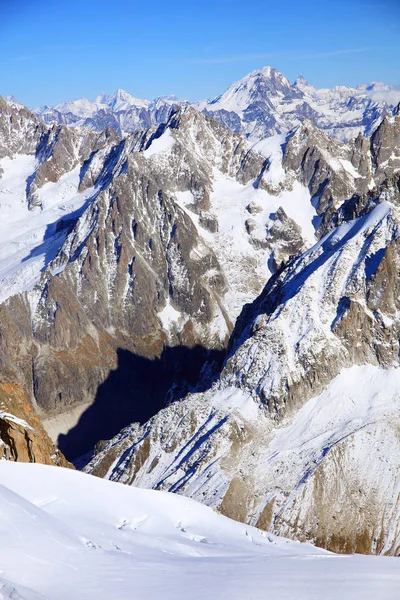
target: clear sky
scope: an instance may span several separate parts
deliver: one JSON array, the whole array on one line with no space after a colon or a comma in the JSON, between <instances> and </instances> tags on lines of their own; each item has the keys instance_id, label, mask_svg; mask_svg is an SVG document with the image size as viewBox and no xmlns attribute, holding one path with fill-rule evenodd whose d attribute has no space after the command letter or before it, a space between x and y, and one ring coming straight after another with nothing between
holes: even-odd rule
<instances>
[{"instance_id":1,"label":"clear sky","mask_svg":"<svg viewBox=\"0 0 400 600\"><path fill-rule=\"evenodd\" d=\"M61 101L84 96L93 98L100 93L122 88L139 97L149 98L172 93L190 100L212 97L224 91L228 85L248 72L266 65L273 65L293 81L300 73L315 86L351 85L374 80L400 85L400 0L78 0L0 0L0 95L12 94L29 107L45 104L53 105Z\"/></svg>"}]
</instances>

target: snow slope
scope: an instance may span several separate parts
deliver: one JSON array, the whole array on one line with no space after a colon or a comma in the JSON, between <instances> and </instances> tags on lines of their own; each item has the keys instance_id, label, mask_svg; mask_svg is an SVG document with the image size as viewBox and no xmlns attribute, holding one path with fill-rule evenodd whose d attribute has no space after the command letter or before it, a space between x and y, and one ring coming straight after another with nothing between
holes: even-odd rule
<instances>
[{"instance_id":1,"label":"snow slope","mask_svg":"<svg viewBox=\"0 0 400 600\"><path fill-rule=\"evenodd\" d=\"M27 184L38 166L36 156L18 155L14 158L3 158L0 162L0 167L3 171L0 182L0 302L13 295L32 289L39 279L42 271L58 252L66 238L66 229L61 227L59 223L63 217L78 218L79 211L83 211L85 204L97 194L95 188L89 188L82 193L78 192L80 172L80 166L63 176L55 183L49 182L37 191L37 203L40 207L29 208L26 194Z\"/></svg>"},{"instance_id":2,"label":"snow slope","mask_svg":"<svg viewBox=\"0 0 400 600\"><path fill-rule=\"evenodd\" d=\"M65 469L5 462L0 462L0 534L2 543L0 549L0 599L26 600L95 600L114 598L120 600L172 599L198 600L206 598L230 599L266 599L308 600L312 598L341 599L396 599L400 583L400 563L396 559L354 556L337 556L309 545L291 542L232 521L193 501L166 493L131 488Z\"/></svg>"}]
</instances>

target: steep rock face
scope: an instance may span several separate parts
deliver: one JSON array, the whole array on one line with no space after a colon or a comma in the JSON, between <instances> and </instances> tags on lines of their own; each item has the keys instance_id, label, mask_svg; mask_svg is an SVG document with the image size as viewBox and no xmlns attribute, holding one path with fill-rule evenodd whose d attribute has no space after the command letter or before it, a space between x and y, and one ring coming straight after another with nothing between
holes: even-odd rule
<instances>
[{"instance_id":1,"label":"steep rock face","mask_svg":"<svg viewBox=\"0 0 400 600\"><path fill-rule=\"evenodd\" d=\"M309 188L317 213L320 217L319 228L323 232L325 224L330 222L332 216L340 205L355 194L362 195L367 193L370 188L375 186L372 181L373 171L371 164L370 149L367 143L361 146L354 144L343 144L329 138L308 121L304 121L300 127L288 138L283 155L283 167L290 170ZM355 169L354 161L360 170ZM357 160L353 156L357 154Z\"/></svg>"},{"instance_id":2,"label":"steep rock face","mask_svg":"<svg viewBox=\"0 0 400 600\"><path fill-rule=\"evenodd\" d=\"M398 359L397 324L388 325L396 314L396 280L393 284L390 302L386 300L387 292L383 293L381 276L373 276L378 266L383 270L392 256L392 279L397 277L397 245L398 229L397 220L391 216L389 207L384 201L366 215L332 230L313 249L293 261L279 277L269 283L265 291L250 310L255 311L246 315L247 323L242 331L240 322L231 340L231 356L227 361L224 371L227 382L250 391L267 403L269 411L278 413L284 408L296 408L299 400L322 388L344 367L353 364L379 364L386 367Z\"/></svg>"},{"instance_id":3,"label":"steep rock face","mask_svg":"<svg viewBox=\"0 0 400 600\"><path fill-rule=\"evenodd\" d=\"M315 207L318 218L314 222L318 237L325 234L332 226L355 217L374 196L377 188L388 186L392 189L400 167L398 157L400 117L397 112L396 116L384 118L369 141L360 135L353 142L344 144L331 139L318 129L309 121L305 120L293 133L288 135L282 153L282 164L288 178L297 179L307 186L311 195L311 202Z\"/></svg>"},{"instance_id":4,"label":"steep rock face","mask_svg":"<svg viewBox=\"0 0 400 600\"><path fill-rule=\"evenodd\" d=\"M279 241L275 231L267 245L269 219L284 201L289 213L285 223L295 230L294 245L303 248L305 239L313 239L312 212L301 228L294 225L291 204L299 214L309 201L307 189L299 186L281 192L270 186L268 161L241 136L232 135L217 123L189 107L172 113L167 125L133 134L120 142L110 130L100 134L55 125L41 133L33 156L18 155L4 163L3 192L9 200L11 222L15 222L15 202L16 190L23 212L16 222L22 240L17 253L7 240L11 233L5 231L2 320L3 346L1 369L12 372L34 398L53 436L70 429L82 411L96 400L95 417L87 416L84 434L77 428L74 439L83 453L102 436L112 435L131 419L146 420L162 404L170 386L175 385L172 397L181 397L198 378L199 371L210 350L221 354L243 304L255 298L269 277L268 260ZM98 389L110 377L119 388L115 407L108 407ZM151 379L160 379L160 389L154 392L141 382L127 383L131 371L140 373L141 367ZM251 278L243 278L237 264L254 269ZM293 245L280 246L280 260L284 260ZM101 420L105 431L96 433ZM289 200L299 196L299 206ZM249 227L250 210L254 227ZM131 401L131 390L138 397Z\"/></svg>"},{"instance_id":5,"label":"steep rock face","mask_svg":"<svg viewBox=\"0 0 400 600\"><path fill-rule=\"evenodd\" d=\"M28 110L24 107L7 102L0 96L0 158L10 157L14 154L35 154L38 142L47 128Z\"/></svg>"},{"instance_id":6,"label":"steep rock face","mask_svg":"<svg viewBox=\"0 0 400 600\"><path fill-rule=\"evenodd\" d=\"M52 436L72 432L58 440L71 457L89 450L99 438L109 438L130 421L145 421L169 400L182 398L196 383L201 390L210 376L210 371L199 372L206 358L216 361L210 368L214 374L242 306L257 296L272 273L315 241L332 223L329 217L333 208L345 206L355 184L360 192L360 205L366 205L374 168L368 168L364 175L352 170L352 156L357 155L357 164L369 163L370 146L359 141L347 149L306 122L293 134L254 143L227 131L224 127L190 107L172 110L167 124L133 134L120 141L112 131L97 133L55 125L41 133L33 157L19 155L5 164L3 191L15 193L15 173L20 163L18 192L30 233L34 222L39 224L36 232L22 242L19 255L7 241L3 252L14 252L5 258L3 340L9 351L2 353L2 369L12 372L36 402ZM330 194L327 201L320 191L321 180Z\"/></svg>"},{"instance_id":7,"label":"steep rock face","mask_svg":"<svg viewBox=\"0 0 400 600\"><path fill-rule=\"evenodd\" d=\"M386 177L389 177L400 170L400 103L393 117L386 117L382 122L380 126L374 133L371 139L371 145L372 159L377 171L377 180L380 184Z\"/></svg>"},{"instance_id":8,"label":"steep rock face","mask_svg":"<svg viewBox=\"0 0 400 600\"><path fill-rule=\"evenodd\" d=\"M38 462L43 464L56 465L67 467L71 466L49 438L31 404L21 386L3 381L0 384L0 458L20 462Z\"/></svg>"},{"instance_id":9,"label":"steep rock face","mask_svg":"<svg viewBox=\"0 0 400 600\"><path fill-rule=\"evenodd\" d=\"M114 439L101 447L86 469L93 474L128 484L166 490L190 496L215 508L231 518L297 539L317 541L320 545L339 552L384 553L397 555L399 551L399 445L398 392L399 379L397 368L382 372L375 366L346 369L321 395L308 401L295 417L283 419L278 428L251 397L234 388L226 388L218 393L214 390L200 396L192 396L165 409L144 427L133 426L123 431Z\"/></svg>"},{"instance_id":10,"label":"steep rock face","mask_svg":"<svg viewBox=\"0 0 400 600\"><path fill-rule=\"evenodd\" d=\"M383 191L381 197L363 207L356 218L331 229L315 246L296 258L270 280L261 296L242 312L230 341L229 354L218 381L206 393L190 395L183 401L173 403L142 427L133 424L97 452L87 471L130 484L183 493L207 503L231 517L299 539L312 539L332 550L397 554L400 548L399 513L399 367L399 299L398 276L400 268L397 184Z\"/></svg>"},{"instance_id":11,"label":"steep rock face","mask_svg":"<svg viewBox=\"0 0 400 600\"><path fill-rule=\"evenodd\" d=\"M87 451L101 438L110 437L129 421L137 422L100 446L87 471L128 483L166 489L198 498L232 517L298 538L314 540L336 550L398 553L398 425L399 288L398 218L399 182L397 160L398 114L383 120L370 141L360 137L346 146L333 140L307 120L290 134L251 142L190 107L170 109L167 124L134 133L122 140L109 130L100 134L79 128L38 126L35 118L9 103L2 134L13 150L2 158L1 198L4 221L0 259L2 288L0 370L28 392L53 435L69 432L58 439L73 457ZM217 382L215 376L232 329L226 360ZM28 429L19 423L20 446ZM386 431L384 454L379 442ZM31 442L26 442L26 457L32 451ZM373 451L366 461L362 457L371 446ZM148 421L168 400L169 405ZM286 93L286 81L276 97ZM12 457L12 442L6 451Z\"/></svg>"}]
</instances>

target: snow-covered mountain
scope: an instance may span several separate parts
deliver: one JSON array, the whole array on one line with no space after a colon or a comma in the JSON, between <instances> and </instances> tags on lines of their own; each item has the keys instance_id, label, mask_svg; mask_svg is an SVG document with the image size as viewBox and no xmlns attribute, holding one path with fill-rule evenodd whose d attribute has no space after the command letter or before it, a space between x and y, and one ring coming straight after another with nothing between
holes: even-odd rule
<instances>
[{"instance_id":1,"label":"snow-covered mountain","mask_svg":"<svg viewBox=\"0 0 400 600\"><path fill-rule=\"evenodd\" d=\"M208 113L234 131L244 132L253 137L262 137L291 130L306 118L333 137L341 141L346 141L356 137L359 132L368 135L376 128L384 115L389 113L400 101L400 89L378 83L363 85L353 88L341 86L330 89L317 89L310 85L303 77L299 77L293 84L283 75L270 66L254 71L235 83L225 92L211 101L199 102L198 108Z\"/></svg>"},{"instance_id":2,"label":"snow-covered mountain","mask_svg":"<svg viewBox=\"0 0 400 600\"><path fill-rule=\"evenodd\" d=\"M234 132L247 134L254 138L261 138L278 133L286 133L299 125L302 120L307 119L336 139L343 141L355 138L359 132L370 136L385 114L389 114L400 101L400 87L391 86L376 82L360 85L355 88L340 86L329 89L314 88L301 76L293 83L271 66L254 71L230 86L226 92L216 98L195 103L194 107L208 114ZM55 122L83 126L96 130L113 127L120 136L167 121L172 105L184 105L189 103L173 96L160 97L152 101L138 99L120 89L111 95L101 94L93 102L84 98L59 104L53 108L46 106L33 110L47 124Z\"/></svg>"},{"instance_id":3,"label":"snow-covered mountain","mask_svg":"<svg viewBox=\"0 0 400 600\"><path fill-rule=\"evenodd\" d=\"M397 559L391 558L350 556L341 557L307 544L296 543L230 520L191 500L167 493L130 488L69 470L41 465L25 465L1 461L0 466L0 522L1 548L0 599L5 600L69 600L78 596L80 600L132 599L149 600L201 600L205 598L265 600L266 592L273 598L286 598L290 600L308 600L312 597L318 598L351 600L357 596L369 600L380 596L386 600L397 600L400 575Z\"/></svg>"},{"instance_id":4,"label":"snow-covered mountain","mask_svg":"<svg viewBox=\"0 0 400 600\"><path fill-rule=\"evenodd\" d=\"M175 105L185 105L189 103L174 96L163 96L150 101L137 98L119 88L114 94L101 94L93 101L83 98L71 101L67 101L53 107L45 106L38 107L33 111L44 123L49 124L53 123L84 127L96 131L100 131L106 128L111 128L122 136L141 129L145 129L160 123L165 123L168 119L171 109Z\"/></svg>"},{"instance_id":5,"label":"snow-covered mountain","mask_svg":"<svg viewBox=\"0 0 400 600\"><path fill-rule=\"evenodd\" d=\"M304 124L285 142L282 163L286 178L296 176L309 188L318 217L314 220L319 241L304 252L297 253L272 276L258 299L243 309L230 340L227 359L218 378L208 390L172 404L142 426L134 423L100 449L86 470L124 483L178 492L203 501L229 516L298 539L311 539L333 550L398 554L400 550L399 427L399 268L400 114L384 120L368 143L360 137L353 146L335 143L310 124ZM288 230L281 226L276 237L285 240Z\"/></svg>"},{"instance_id":6,"label":"snow-covered mountain","mask_svg":"<svg viewBox=\"0 0 400 600\"><path fill-rule=\"evenodd\" d=\"M0 100L0 374L27 394L49 432L71 459L97 446L87 471L130 484L166 489L193 497L236 519L336 550L397 554L399 550L398 429L398 251L400 148L400 110L385 116L372 134L344 144L306 118L293 129L260 140L234 133L200 110L170 102L166 122L120 137L111 127L99 132L86 127L44 123L18 103ZM5 394L6 428L0 428L5 457L18 461L7 434L15 416L26 423L18 433L29 432L29 420L14 413ZM285 95L288 83L270 70L265 75ZM131 102L121 92L112 99L100 98L104 105ZM23 452L30 449L29 434ZM80 111L92 109L84 102Z\"/></svg>"},{"instance_id":7,"label":"snow-covered mountain","mask_svg":"<svg viewBox=\"0 0 400 600\"><path fill-rule=\"evenodd\" d=\"M2 147L10 150L1 161L0 196L2 200L3 230L0 270L5 318L10 324L4 335L3 369L15 370L40 410L53 437L70 430L85 409L93 404L99 387L106 381L111 369L122 370L125 390L118 388L115 410L109 409L105 396L94 404L95 417L86 417L85 432L69 433L75 453L87 451L102 437L111 437L132 420L145 420L164 404L165 394L174 383L173 397L179 397L196 382L205 357L212 350L220 360L242 305L258 296L269 276L286 257L313 242L315 213L306 185L289 177L287 184L281 184L280 145L274 142L270 153L267 144L251 144L242 136L231 134L216 122L188 106L173 113L166 125L129 136L122 142L109 130L101 134L84 129L42 125L32 114L3 103ZM156 392L142 383L125 381L139 359L152 380L158 376L160 389ZM266 167L271 152L278 156L277 166ZM283 222L287 235L285 240L275 234ZM252 271L246 279L241 273L251 265ZM131 403L131 390L139 396ZM20 347L27 348L21 357Z\"/></svg>"}]
</instances>

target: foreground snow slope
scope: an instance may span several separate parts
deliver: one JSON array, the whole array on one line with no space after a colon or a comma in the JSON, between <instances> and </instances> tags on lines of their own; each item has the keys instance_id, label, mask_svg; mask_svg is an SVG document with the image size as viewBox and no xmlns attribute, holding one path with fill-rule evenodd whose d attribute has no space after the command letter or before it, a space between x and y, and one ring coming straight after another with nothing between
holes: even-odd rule
<instances>
[{"instance_id":1,"label":"foreground snow slope","mask_svg":"<svg viewBox=\"0 0 400 600\"><path fill-rule=\"evenodd\" d=\"M292 542L232 521L191 500L171 494L132 488L65 469L1 461L0 466L0 565L0 598L29 600L114 599L120 600L229 598L310 600L316 598L337 599L376 598L395 599L400 585L400 562L395 559L357 556L337 556L309 545Z\"/></svg>"}]
</instances>

